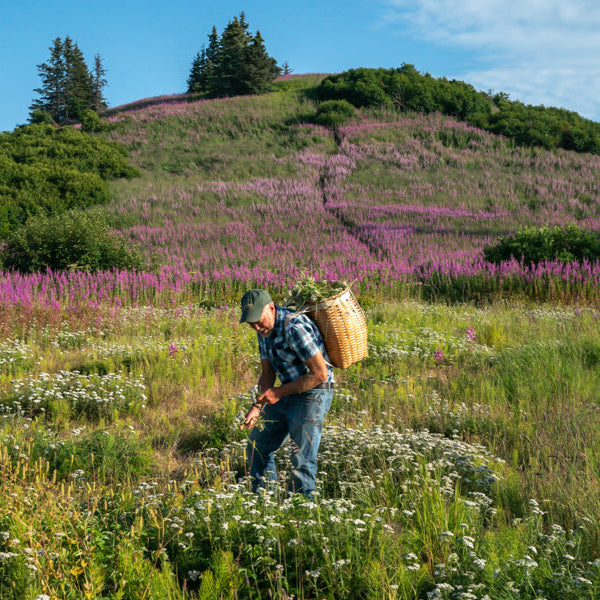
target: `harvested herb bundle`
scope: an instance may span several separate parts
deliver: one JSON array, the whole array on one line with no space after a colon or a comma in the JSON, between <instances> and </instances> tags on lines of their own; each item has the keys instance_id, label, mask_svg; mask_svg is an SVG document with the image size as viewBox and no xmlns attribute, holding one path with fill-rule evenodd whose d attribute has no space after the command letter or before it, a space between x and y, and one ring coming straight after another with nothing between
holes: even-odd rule
<instances>
[{"instance_id":1,"label":"harvested herb bundle","mask_svg":"<svg viewBox=\"0 0 600 600\"><path fill-rule=\"evenodd\" d=\"M324 301L334 297L341 293L349 287L347 281L317 281L312 277L305 277L296 283L293 288L286 293L285 306L293 306L298 309Z\"/></svg>"}]
</instances>

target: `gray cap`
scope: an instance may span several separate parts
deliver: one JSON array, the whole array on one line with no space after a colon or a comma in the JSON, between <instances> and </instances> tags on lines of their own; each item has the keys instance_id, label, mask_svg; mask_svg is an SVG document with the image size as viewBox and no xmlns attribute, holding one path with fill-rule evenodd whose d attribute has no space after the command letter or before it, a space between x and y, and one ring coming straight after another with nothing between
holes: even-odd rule
<instances>
[{"instance_id":1,"label":"gray cap","mask_svg":"<svg viewBox=\"0 0 600 600\"><path fill-rule=\"evenodd\" d=\"M242 313L240 323L248 322L253 323L257 322L261 317L265 307L272 302L270 295L265 290L257 289L246 291L241 300L241 305Z\"/></svg>"}]
</instances>

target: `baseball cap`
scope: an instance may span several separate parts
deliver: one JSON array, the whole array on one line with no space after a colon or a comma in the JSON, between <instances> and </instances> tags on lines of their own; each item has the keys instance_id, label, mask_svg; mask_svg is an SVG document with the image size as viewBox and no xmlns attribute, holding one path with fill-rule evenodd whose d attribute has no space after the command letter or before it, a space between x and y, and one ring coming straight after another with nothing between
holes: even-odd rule
<instances>
[{"instance_id":1,"label":"baseball cap","mask_svg":"<svg viewBox=\"0 0 600 600\"><path fill-rule=\"evenodd\" d=\"M272 301L270 295L264 290L258 289L254 289L246 292L241 299L241 305L242 313L240 323L248 322L251 323L257 322L261 318L264 307L268 305Z\"/></svg>"}]
</instances>

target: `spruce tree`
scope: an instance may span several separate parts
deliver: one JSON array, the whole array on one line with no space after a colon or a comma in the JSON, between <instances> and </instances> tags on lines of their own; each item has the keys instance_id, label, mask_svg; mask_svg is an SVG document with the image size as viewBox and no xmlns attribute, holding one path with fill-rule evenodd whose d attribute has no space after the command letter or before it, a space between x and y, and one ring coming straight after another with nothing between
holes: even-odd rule
<instances>
[{"instance_id":1,"label":"spruce tree","mask_svg":"<svg viewBox=\"0 0 600 600\"><path fill-rule=\"evenodd\" d=\"M209 36L208 46L195 56L187 82L189 92L201 92L209 97L219 97L262 93L266 91L270 83L281 71L274 59L268 55L260 31L253 37L249 32L249 27L243 11L239 18L235 17L226 27L220 39L215 26Z\"/></svg>"},{"instance_id":2,"label":"spruce tree","mask_svg":"<svg viewBox=\"0 0 600 600\"><path fill-rule=\"evenodd\" d=\"M268 84L276 78L281 71L274 58L270 57L267 52L260 32L258 30L251 43L246 50L247 57L245 62L246 66L246 84L249 94L259 94L265 91Z\"/></svg>"},{"instance_id":3,"label":"spruce tree","mask_svg":"<svg viewBox=\"0 0 600 600\"><path fill-rule=\"evenodd\" d=\"M63 52L65 60L65 116L64 121L80 120L83 112L90 107L92 96L92 78L85 61L83 54L76 43L69 37L66 36L63 47Z\"/></svg>"},{"instance_id":4,"label":"spruce tree","mask_svg":"<svg viewBox=\"0 0 600 600\"><path fill-rule=\"evenodd\" d=\"M187 93L206 92L210 90L214 78L220 42L216 27L213 26L212 32L208 37L208 47L203 47L200 53L195 56L190 71L187 82Z\"/></svg>"},{"instance_id":5,"label":"spruce tree","mask_svg":"<svg viewBox=\"0 0 600 600\"><path fill-rule=\"evenodd\" d=\"M97 53L94 58L94 67L91 76L91 91L90 108L97 112L104 111L107 107L107 103L103 93L103 90L107 83L105 76L106 72L103 66L101 57Z\"/></svg>"},{"instance_id":6,"label":"spruce tree","mask_svg":"<svg viewBox=\"0 0 600 600\"><path fill-rule=\"evenodd\" d=\"M205 49L203 48L194 58L187 81L187 93L196 93L202 91L201 83L203 70L206 58L205 57Z\"/></svg>"},{"instance_id":7,"label":"spruce tree","mask_svg":"<svg viewBox=\"0 0 600 600\"><path fill-rule=\"evenodd\" d=\"M37 66L38 71L41 79L41 87L34 90L40 97L31 104L30 109L32 115L36 112L42 112L50 114L56 123L62 121L65 115L65 84L66 72L62 38L56 38L50 48L50 60Z\"/></svg>"},{"instance_id":8,"label":"spruce tree","mask_svg":"<svg viewBox=\"0 0 600 600\"><path fill-rule=\"evenodd\" d=\"M63 41L60 37L55 39L53 45L49 49L51 54L48 62L38 65L38 69L41 80L41 87L34 90L41 96L30 105L31 118L39 119L40 112L49 114L56 123L62 124L81 119L86 110L102 108L106 106L102 93L102 89L106 83L105 73L98 55L96 58L95 69L92 73L88 68L82 52L77 43L67 36Z\"/></svg>"},{"instance_id":9,"label":"spruce tree","mask_svg":"<svg viewBox=\"0 0 600 600\"><path fill-rule=\"evenodd\" d=\"M210 95L219 97L226 96L234 96L249 93L245 80L246 72L247 48L250 42L250 37L243 12L240 19L236 17L227 25L221 37L218 53L215 83L211 87Z\"/></svg>"},{"instance_id":10,"label":"spruce tree","mask_svg":"<svg viewBox=\"0 0 600 600\"><path fill-rule=\"evenodd\" d=\"M220 39L217 32L216 26L213 26L211 33L208 37L208 44L205 55L205 61L202 80L203 89L210 90L213 85L218 65L218 60L220 43Z\"/></svg>"}]
</instances>

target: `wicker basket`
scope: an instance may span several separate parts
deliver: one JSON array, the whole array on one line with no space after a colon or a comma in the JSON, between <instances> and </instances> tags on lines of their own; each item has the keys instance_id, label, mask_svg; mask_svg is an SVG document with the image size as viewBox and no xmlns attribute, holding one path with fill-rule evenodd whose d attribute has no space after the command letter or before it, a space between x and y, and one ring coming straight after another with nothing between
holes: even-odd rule
<instances>
[{"instance_id":1,"label":"wicker basket","mask_svg":"<svg viewBox=\"0 0 600 600\"><path fill-rule=\"evenodd\" d=\"M346 288L343 292L328 300L312 306L308 308L308 313L315 321L323 337L326 349L333 366L344 369L368 356L367 335L367 328L365 315L350 288Z\"/></svg>"}]
</instances>

